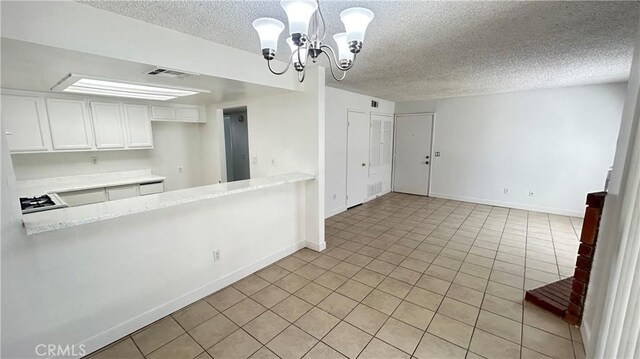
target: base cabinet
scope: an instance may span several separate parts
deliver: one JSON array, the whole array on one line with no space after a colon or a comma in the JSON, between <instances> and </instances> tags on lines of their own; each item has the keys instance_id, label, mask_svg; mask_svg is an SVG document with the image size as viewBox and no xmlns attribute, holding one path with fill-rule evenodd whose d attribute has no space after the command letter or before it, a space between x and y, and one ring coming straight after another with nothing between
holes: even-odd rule
<instances>
[{"instance_id":1,"label":"base cabinet","mask_svg":"<svg viewBox=\"0 0 640 359\"><path fill-rule=\"evenodd\" d=\"M104 202L108 199L104 188L100 188L98 189L94 189L75 191L66 192L58 193L59 197L69 206L71 207L84 205Z\"/></svg>"},{"instance_id":2,"label":"base cabinet","mask_svg":"<svg viewBox=\"0 0 640 359\"><path fill-rule=\"evenodd\" d=\"M68 206L72 207L123 199L130 198L164 192L164 185L163 181L155 182L106 187L93 189L63 192L57 193L61 200L65 202Z\"/></svg>"}]
</instances>

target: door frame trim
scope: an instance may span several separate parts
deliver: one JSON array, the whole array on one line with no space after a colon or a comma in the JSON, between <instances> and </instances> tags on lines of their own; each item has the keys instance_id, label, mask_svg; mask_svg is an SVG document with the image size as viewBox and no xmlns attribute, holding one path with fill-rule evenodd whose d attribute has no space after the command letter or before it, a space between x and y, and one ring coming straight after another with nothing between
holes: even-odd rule
<instances>
[{"instance_id":1,"label":"door frame trim","mask_svg":"<svg viewBox=\"0 0 640 359\"><path fill-rule=\"evenodd\" d=\"M370 125L370 114L366 111L358 109L353 109L347 108L346 115L347 124L346 139L346 146L345 150L346 153L344 167L345 165L345 193L344 204L345 210L349 208L348 204L349 174L349 126L350 128L349 119L349 113L351 112L360 113L366 115L368 114L368 121ZM367 138L370 138L370 134L371 128L369 124L369 133ZM367 158L367 164L369 161L370 157L368 154ZM370 149L368 147L368 153ZM369 142L369 140L366 141Z\"/></svg>"},{"instance_id":2,"label":"door frame trim","mask_svg":"<svg viewBox=\"0 0 640 359\"><path fill-rule=\"evenodd\" d=\"M433 154L435 146L435 132L436 112L417 112L415 113L403 113L394 115L394 136L392 164L391 183L391 191L395 193L395 177L396 155L397 131L398 117L406 116L419 115L432 115L431 134L431 147L429 150L429 155L430 165L428 171L427 197L430 197L432 192L431 189L432 178L433 158Z\"/></svg>"}]
</instances>

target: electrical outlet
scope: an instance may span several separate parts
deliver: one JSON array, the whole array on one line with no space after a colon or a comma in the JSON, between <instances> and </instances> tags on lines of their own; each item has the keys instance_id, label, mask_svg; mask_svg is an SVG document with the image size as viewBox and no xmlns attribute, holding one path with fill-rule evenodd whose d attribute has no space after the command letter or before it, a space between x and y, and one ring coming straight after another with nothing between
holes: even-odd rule
<instances>
[{"instance_id":1,"label":"electrical outlet","mask_svg":"<svg viewBox=\"0 0 640 359\"><path fill-rule=\"evenodd\" d=\"M91 164L96 165L97 165L98 159L97 157L90 157L90 160Z\"/></svg>"},{"instance_id":2,"label":"electrical outlet","mask_svg":"<svg viewBox=\"0 0 640 359\"><path fill-rule=\"evenodd\" d=\"M535 193L531 190L529 190L529 194L528 192L529 197L534 197Z\"/></svg>"},{"instance_id":3,"label":"electrical outlet","mask_svg":"<svg viewBox=\"0 0 640 359\"><path fill-rule=\"evenodd\" d=\"M216 262L220 260L221 259L221 255L220 250L214 250L213 253L213 261Z\"/></svg>"},{"instance_id":4,"label":"electrical outlet","mask_svg":"<svg viewBox=\"0 0 640 359\"><path fill-rule=\"evenodd\" d=\"M507 195L510 194L510 188L508 187L504 187L503 193Z\"/></svg>"},{"instance_id":5,"label":"electrical outlet","mask_svg":"<svg viewBox=\"0 0 640 359\"><path fill-rule=\"evenodd\" d=\"M436 157L440 157L440 152L435 152L434 156Z\"/></svg>"},{"instance_id":6,"label":"electrical outlet","mask_svg":"<svg viewBox=\"0 0 640 359\"><path fill-rule=\"evenodd\" d=\"M177 168L177 172L178 174L182 174L184 173L184 169L183 166L178 166Z\"/></svg>"}]
</instances>

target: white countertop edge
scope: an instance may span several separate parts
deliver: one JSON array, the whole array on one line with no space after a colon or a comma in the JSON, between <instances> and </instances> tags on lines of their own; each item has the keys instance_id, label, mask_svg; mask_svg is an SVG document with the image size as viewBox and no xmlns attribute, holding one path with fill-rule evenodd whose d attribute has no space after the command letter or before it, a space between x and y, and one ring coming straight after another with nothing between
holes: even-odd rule
<instances>
[{"instance_id":1,"label":"white countertop edge","mask_svg":"<svg viewBox=\"0 0 640 359\"><path fill-rule=\"evenodd\" d=\"M191 188L132 198L83 206L65 208L35 213L23 217L23 222L28 235L46 232L96 222L144 212L222 197L299 182L316 179L313 175L301 173L292 173L277 176L257 178L248 180L217 184ZM99 206L94 208L104 207L103 212L98 215L82 216L71 216L72 218L53 219L47 220L48 215L56 218L64 211L75 211L79 208L86 208L90 206ZM220 190L228 186L239 187L234 189ZM180 195L184 196L179 198L172 198ZM129 207L122 207L128 204L132 205ZM137 205L136 202L142 202Z\"/></svg>"}]
</instances>

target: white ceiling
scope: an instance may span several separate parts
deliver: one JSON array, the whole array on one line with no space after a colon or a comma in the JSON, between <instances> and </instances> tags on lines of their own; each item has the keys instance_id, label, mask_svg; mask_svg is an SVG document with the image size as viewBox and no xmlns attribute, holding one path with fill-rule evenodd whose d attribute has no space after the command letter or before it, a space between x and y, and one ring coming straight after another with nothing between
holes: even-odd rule
<instances>
[{"instance_id":1,"label":"white ceiling","mask_svg":"<svg viewBox=\"0 0 640 359\"><path fill-rule=\"evenodd\" d=\"M356 66L347 75L347 79L340 83L328 79L328 85L397 101L415 100L553 87L624 81L628 78L633 50L633 39L640 11L640 2L507 2L347 1L320 1L329 31L326 42L334 46L331 35L344 30L338 16L340 11L351 6L369 7L376 15L367 32L363 51L358 57ZM256 17L276 17L286 23L286 17L278 1L92 1L85 4L237 48L260 53L258 38L250 24ZM279 57L288 55L289 49L281 38Z\"/></svg>"},{"instance_id":2,"label":"white ceiling","mask_svg":"<svg viewBox=\"0 0 640 359\"><path fill-rule=\"evenodd\" d=\"M211 92L175 99L170 102L207 105L213 103L220 103L240 100L247 97L270 96L288 92L287 90L209 76L201 75L179 79L152 76L145 74L155 67L151 65L132 62L30 43L6 38L2 38L0 50L1 56L1 79L2 87L12 89L49 92L51 88L70 73L134 82L207 90Z\"/></svg>"}]
</instances>

